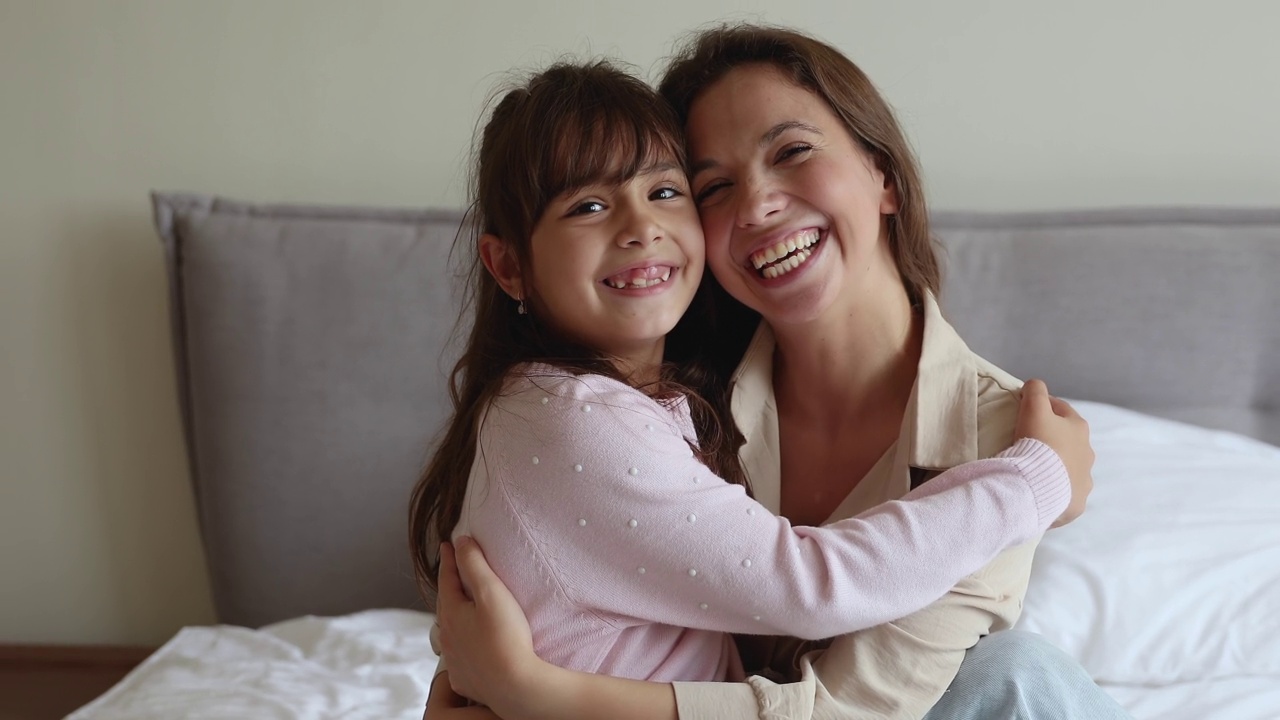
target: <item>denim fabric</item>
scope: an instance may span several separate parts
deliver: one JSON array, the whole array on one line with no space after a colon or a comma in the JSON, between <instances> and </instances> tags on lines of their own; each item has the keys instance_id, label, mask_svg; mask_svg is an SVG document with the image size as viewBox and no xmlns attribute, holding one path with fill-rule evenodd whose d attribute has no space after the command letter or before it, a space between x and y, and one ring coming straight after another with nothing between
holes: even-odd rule
<instances>
[{"instance_id":1,"label":"denim fabric","mask_svg":"<svg viewBox=\"0 0 1280 720\"><path fill-rule=\"evenodd\" d=\"M923 720L1131 720L1131 716L1094 682L1076 661L1037 634L1019 631L1005 631L986 636L968 651L957 675L943 696Z\"/></svg>"}]
</instances>

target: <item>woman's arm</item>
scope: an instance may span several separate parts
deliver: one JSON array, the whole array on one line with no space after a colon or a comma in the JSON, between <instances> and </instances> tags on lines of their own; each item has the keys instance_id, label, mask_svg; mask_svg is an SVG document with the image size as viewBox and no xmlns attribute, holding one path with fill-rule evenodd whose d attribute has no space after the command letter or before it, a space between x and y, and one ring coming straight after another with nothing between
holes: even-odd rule
<instances>
[{"instance_id":1,"label":"woman's arm","mask_svg":"<svg viewBox=\"0 0 1280 720\"><path fill-rule=\"evenodd\" d=\"M422 720L499 720L499 716L486 707L472 704L465 698L455 692L450 685L448 671L437 674L433 680Z\"/></svg>"},{"instance_id":2,"label":"woman's arm","mask_svg":"<svg viewBox=\"0 0 1280 720\"><path fill-rule=\"evenodd\" d=\"M443 684L438 714L429 701L426 720L467 720L465 712L477 709L449 701L464 696L481 703L506 720L664 720L677 718L675 697L671 685L614 678L569 671L544 662L534 654L528 624L517 601L488 566L477 543L463 537L456 552L447 543L442 548L437 606L439 637L444 655L450 659L450 670L440 675L433 684L432 699L436 700L436 686Z\"/></svg>"},{"instance_id":3,"label":"woman's arm","mask_svg":"<svg viewBox=\"0 0 1280 720\"><path fill-rule=\"evenodd\" d=\"M1036 537L1066 509L1072 491L1062 462L1047 445L1023 439L1000 458L975 462L947 471L906 497L823 528L795 528L747 496L743 488L717 479L696 458L657 404L628 387L602 379L565 378L499 399L486 417L477 462L493 466L484 501L473 505L473 533L500 572L524 572L531 560L571 603L610 622L648 622L713 631L789 635L817 640L880 624L923 608L1007 547Z\"/></svg>"}]
</instances>

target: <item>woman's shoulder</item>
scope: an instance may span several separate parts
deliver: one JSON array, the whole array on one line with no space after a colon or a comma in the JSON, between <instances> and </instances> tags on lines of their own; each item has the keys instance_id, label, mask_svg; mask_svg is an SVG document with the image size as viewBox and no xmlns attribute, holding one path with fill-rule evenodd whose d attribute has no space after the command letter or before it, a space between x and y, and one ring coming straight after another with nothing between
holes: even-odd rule
<instances>
[{"instance_id":1,"label":"woman's shoulder","mask_svg":"<svg viewBox=\"0 0 1280 720\"><path fill-rule=\"evenodd\" d=\"M977 420L979 452L981 457L989 457L1003 450L1012 444L1020 403L1020 391L1024 382L974 353L974 364L977 377Z\"/></svg>"}]
</instances>

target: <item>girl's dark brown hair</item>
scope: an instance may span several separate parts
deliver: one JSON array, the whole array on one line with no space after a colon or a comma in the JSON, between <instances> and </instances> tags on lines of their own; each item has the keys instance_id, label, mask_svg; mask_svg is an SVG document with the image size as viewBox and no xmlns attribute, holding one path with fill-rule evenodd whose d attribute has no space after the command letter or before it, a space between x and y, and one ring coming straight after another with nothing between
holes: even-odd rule
<instances>
[{"instance_id":1,"label":"girl's dark brown hair","mask_svg":"<svg viewBox=\"0 0 1280 720\"><path fill-rule=\"evenodd\" d=\"M915 157L892 111L868 78L850 59L829 45L791 29L745 24L719 26L696 34L679 49L671 61L658 89L676 111L682 126L687 122L692 104L708 88L738 66L761 63L775 68L797 86L809 90L826 102L851 135L894 183L899 203L897 214L888 217L888 238L895 261L913 306L921 304L925 290L937 294L940 284L939 263L931 236L922 182Z\"/></svg>"},{"instance_id":2,"label":"girl's dark brown hair","mask_svg":"<svg viewBox=\"0 0 1280 720\"><path fill-rule=\"evenodd\" d=\"M486 406L501 393L506 377L519 363L545 362L573 372L600 374L626 382L609 358L558 335L528 301L538 290L526 284L528 314L522 314L478 259L479 235L494 234L512 247L525 277L530 277L531 234L546 208L557 196L594 183L622 183L658 162L685 163L681 127L666 103L644 82L604 61L583 64L558 63L501 96L480 136L473 168L470 208L453 250L466 257L467 300L458 324L470 316L472 323L465 347L449 378L453 412L438 447L410 496L409 545L419 586L429 605L436 586L440 543L448 540L460 516L470 471L476 455L480 419ZM702 359L702 340L708 336L711 313L706 293L700 290L690 310L668 338L661 381L643 389L660 400L686 394L699 436L698 457L725 480L746 484L736 456L742 437L718 418L728 416L722 380Z\"/></svg>"}]
</instances>

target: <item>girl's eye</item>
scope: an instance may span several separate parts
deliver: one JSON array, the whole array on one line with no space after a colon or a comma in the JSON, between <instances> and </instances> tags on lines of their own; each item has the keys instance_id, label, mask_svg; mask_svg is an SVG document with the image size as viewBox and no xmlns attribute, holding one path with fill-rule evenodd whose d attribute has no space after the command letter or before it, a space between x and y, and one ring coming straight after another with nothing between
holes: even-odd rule
<instances>
[{"instance_id":1,"label":"girl's eye","mask_svg":"<svg viewBox=\"0 0 1280 720\"><path fill-rule=\"evenodd\" d=\"M715 181L710 183L698 192L694 200L699 204L709 199L723 188L728 187L729 183L724 181Z\"/></svg>"},{"instance_id":2,"label":"girl's eye","mask_svg":"<svg viewBox=\"0 0 1280 720\"><path fill-rule=\"evenodd\" d=\"M813 150L813 146L803 143L799 143L785 148L779 153L778 160L780 162L800 156Z\"/></svg>"},{"instance_id":3,"label":"girl's eye","mask_svg":"<svg viewBox=\"0 0 1280 720\"><path fill-rule=\"evenodd\" d=\"M667 186L658 189L651 194L649 200L668 200L677 198L682 196L681 192L677 187Z\"/></svg>"},{"instance_id":4,"label":"girl's eye","mask_svg":"<svg viewBox=\"0 0 1280 720\"><path fill-rule=\"evenodd\" d=\"M589 200L578 204L570 211L569 215L582 215L598 213L605 209L604 203L594 200Z\"/></svg>"}]
</instances>

